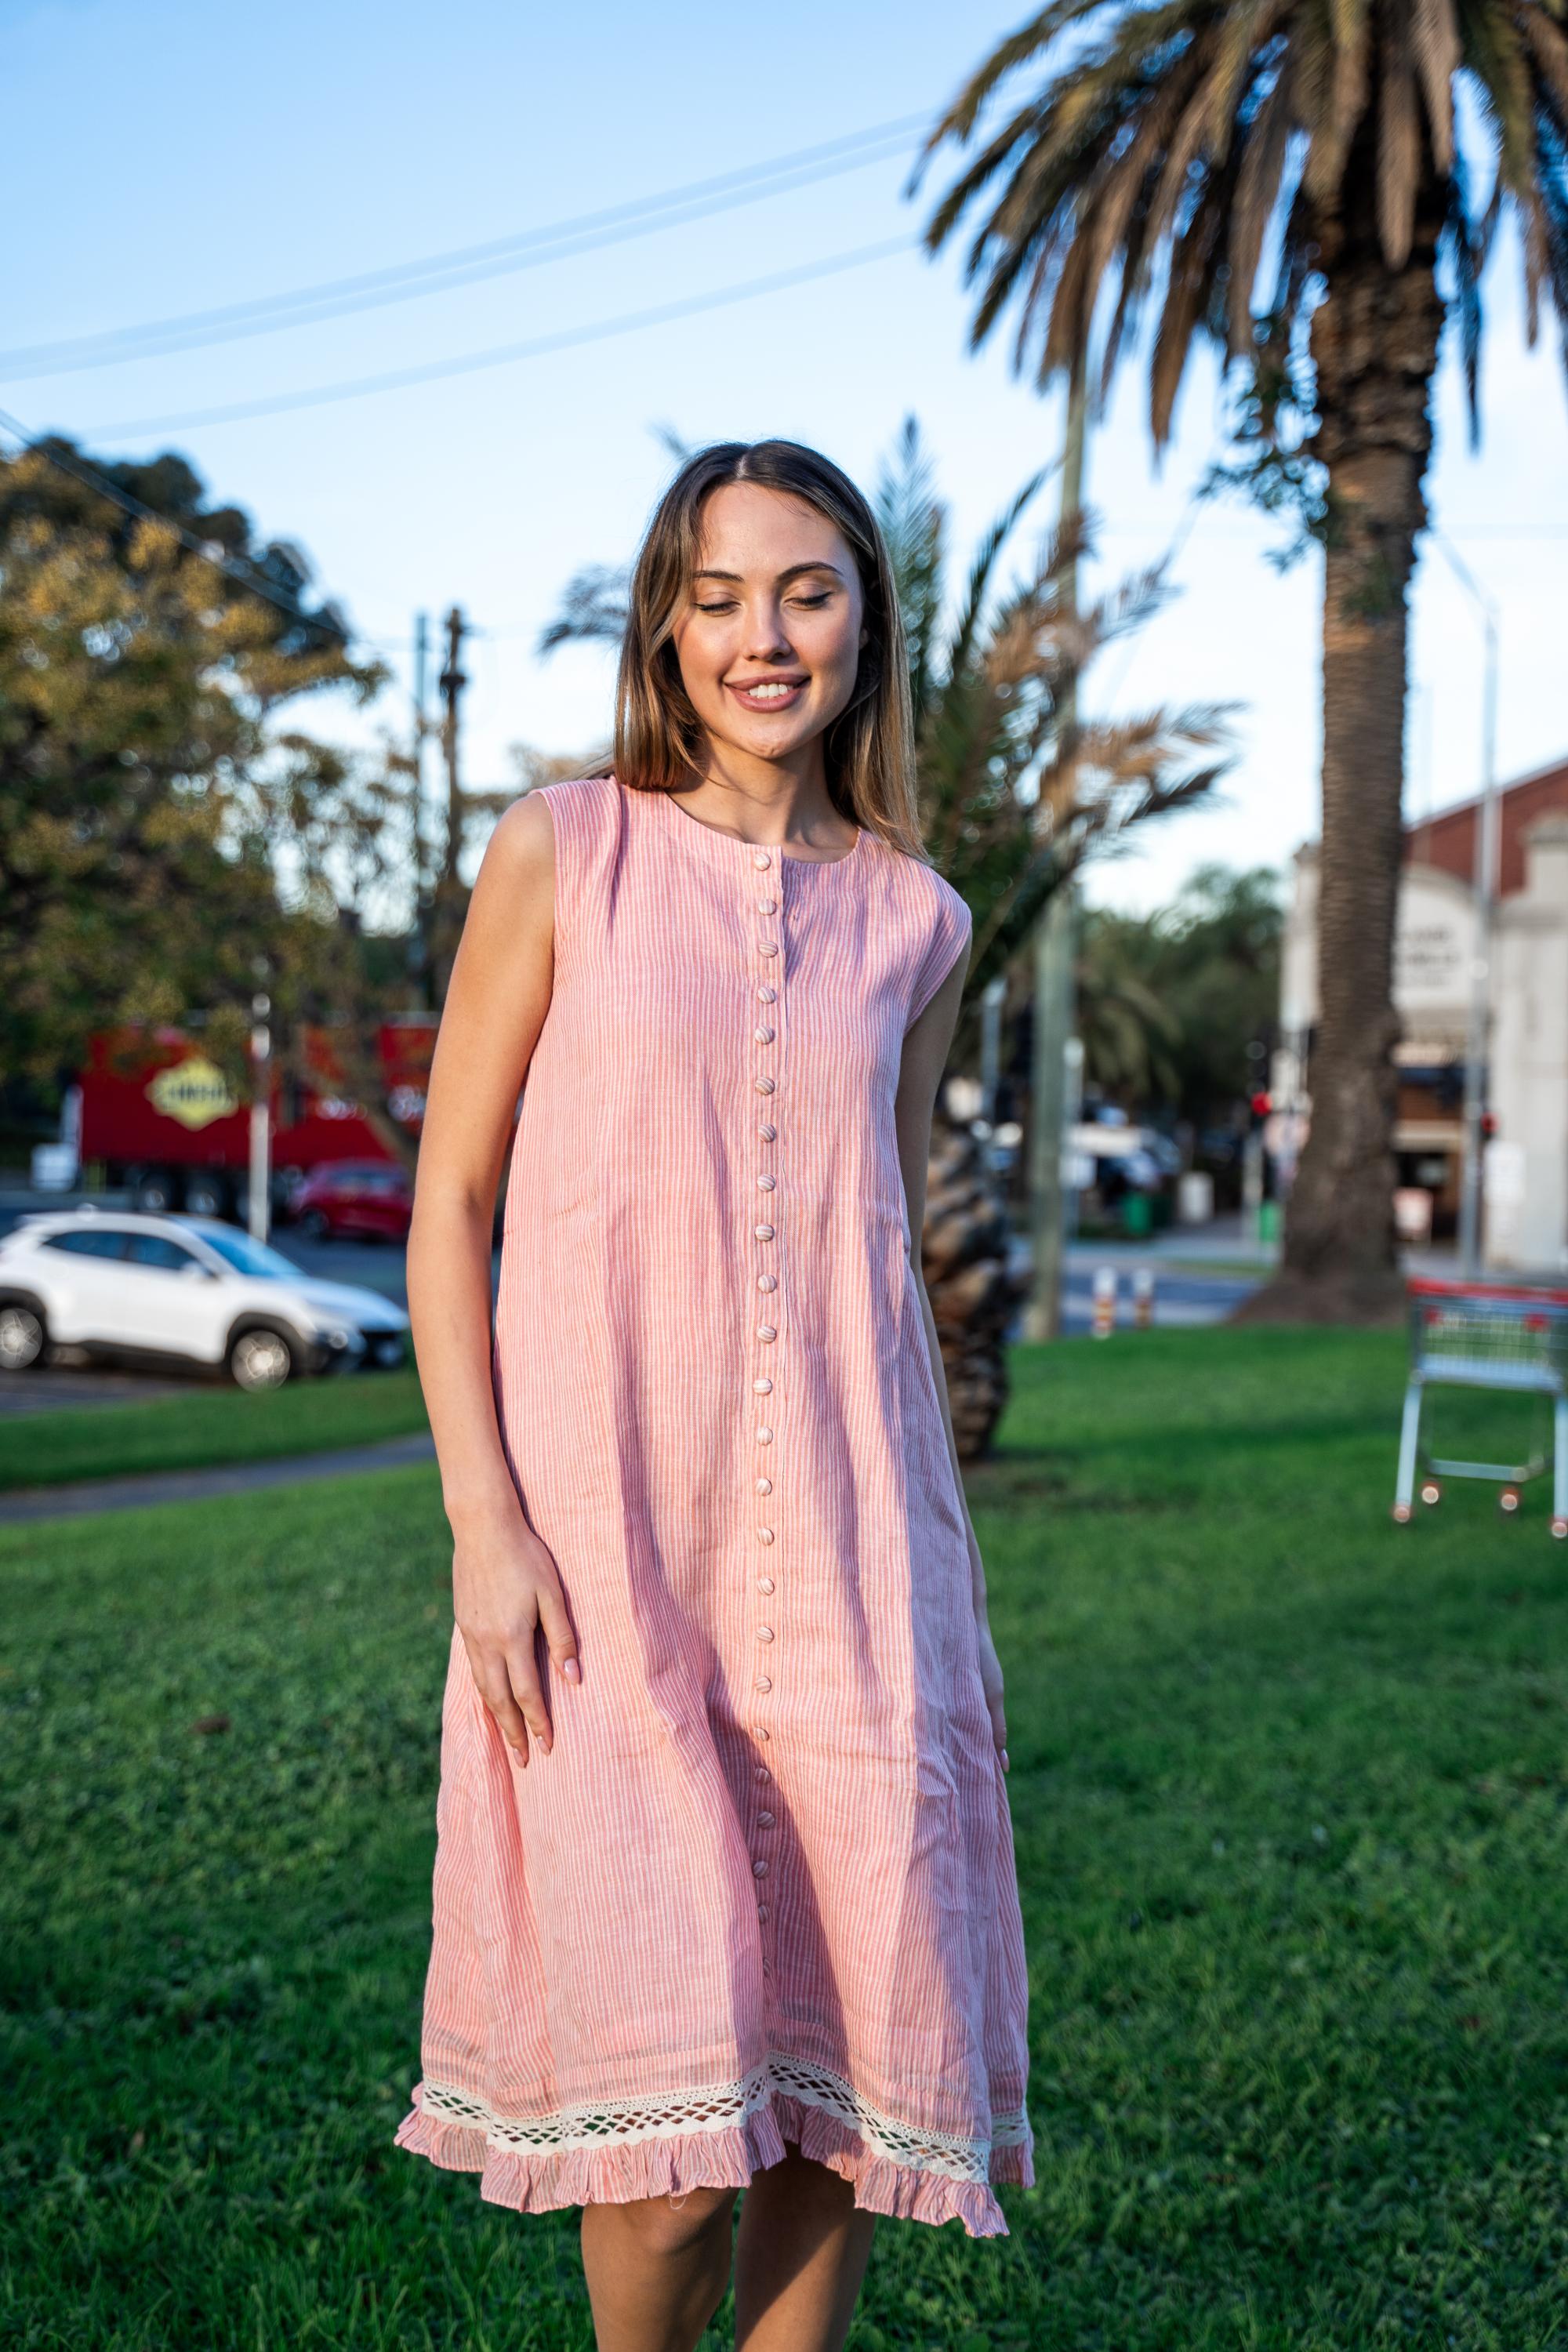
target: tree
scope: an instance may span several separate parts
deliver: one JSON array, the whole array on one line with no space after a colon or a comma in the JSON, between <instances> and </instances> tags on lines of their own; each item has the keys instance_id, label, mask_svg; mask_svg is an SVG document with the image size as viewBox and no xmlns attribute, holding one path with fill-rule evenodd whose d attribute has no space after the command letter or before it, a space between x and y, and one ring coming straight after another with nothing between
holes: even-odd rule
<instances>
[{"instance_id":1,"label":"tree","mask_svg":"<svg viewBox=\"0 0 1568 2352\"><path fill-rule=\"evenodd\" d=\"M1553 0L1056 0L994 50L952 102L927 147L969 142L994 100L1003 110L932 214L926 240L934 251L977 213L965 273L978 291L971 342L981 343L1010 305L1017 310L1016 365L1104 391L1146 308L1158 310L1149 358L1150 422L1163 447L1192 344L1205 336L1245 375L1267 495L1302 497L1324 549L1321 1023L1311 1068L1312 1129L1294 1189L1277 1309L1316 1316L1384 1315L1399 1297L1392 1218L1394 1087L1392 953L1399 852L1408 589L1431 444L1430 388L1446 317L1458 325L1475 418L1480 274L1497 218L1511 212L1521 234L1530 334L1544 299L1568 318L1568 46ZM1493 169L1492 197L1478 220L1456 129L1456 100L1465 92Z\"/></svg>"},{"instance_id":2,"label":"tree","mask_svg":"<svg viewBox=\"0 0 1568 2352\"><path fill-rule=\"evenodd\" d=\"M378 1005L357 943L390 891L407 798L392 766L353 759L275 721L282 706L337 689L363 703L382 684L381 666L353 660L337 608L308 600L309 565L291 546L260 543L239 509L215 506L184 460L165 456L144 467L99 465L57 439L0 462L0 1069L49 1086L79 1063L88 1034L102 1025L204 1019L204 1046L230 1077L243 1085L252 994L265 986L292 1048L299 1022L330 1009L339 1014L345 1073L392 1143L406 1140L380 1113L372 1035Z\"/></svg>"},{"instance_id":3,"label":"tree","mask_svg":"<svg viewBox=\"0 0 1568 2352\"><path fill-rule=\"evenodd\" d=\"M1173 903L1144 918L1098 909L1086 921L1079 992L1086 1076L1129 1108L1175 1116L1197 1129L1230 1121L1266 1076L1255 1051L1275 1030L1278 1017L1281 917L1278 875L1267 868L1238 872L1211 864L1195 870Z\"/></svg>"},{"instance_id":4,"label":"tree","mask_svg":"<svg viewBox=\"0 0 1568 2352\"><path fill-rule=\"evenodd\" d=\"M1164 593L1157 573L1142 574L1086 610L1073 594L1074 568L1088 546L1088 524L1047 537L1018 579L997 581L1003 557L1046 475L1029 480L982 539L955 601L950 593L947 519L914 418L908 419L880 475L874 500L893 563L908 643L921 833L938 867L968 901L974 928L954 1057L973 1050L974 1011L984 986L1015 961L1047 900L1092 853L1129 828L1190 804L1226 767L1225 713L1209 706L1091 726L1066 717L1078 709L1079 678L1098 651L1147 616ZM983 1453L1007 1396L1003 1342L1017 1302L1005 1202L979 1140L939 1109L933 1138L921 1260L942 1350L957 1440L964 1459ZM596 566L575 576L540 642L542 653L572 641L619 642L626 616L626 574Z\"/></svg>"}]
</instances>

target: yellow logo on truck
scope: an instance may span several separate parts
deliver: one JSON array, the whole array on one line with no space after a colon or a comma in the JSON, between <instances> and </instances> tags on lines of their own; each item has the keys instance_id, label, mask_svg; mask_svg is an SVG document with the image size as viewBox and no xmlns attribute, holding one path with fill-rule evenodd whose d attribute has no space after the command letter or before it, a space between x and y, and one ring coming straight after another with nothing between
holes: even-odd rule
<instances>
[{"instance_id":1,"label":"yellow logo on truck","mask_svg":"<svg viewBox=\"0 0 1568 2352\"><path fill-rule=\"evenodd\" d=\"M194 1131L237 1111L240 1107L218 1067L199 1055L161 1070L147 1087L147 1095L160 1114L173 1118Z\"/></svg>"}]
</instances>

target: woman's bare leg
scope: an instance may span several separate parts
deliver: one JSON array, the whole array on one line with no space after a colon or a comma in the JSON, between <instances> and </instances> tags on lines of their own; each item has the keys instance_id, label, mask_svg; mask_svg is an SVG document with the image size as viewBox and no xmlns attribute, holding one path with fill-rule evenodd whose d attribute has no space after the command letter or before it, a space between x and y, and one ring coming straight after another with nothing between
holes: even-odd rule
<instances>
[{"instance_id":1,"label":"woman's bare leg","mask_svg":"<svg viewBox=\"0 0 1568 2352\"><path fill-rule=\"evenodd\" d=\"M736 2352L839 2352L847 2337L871 2246L876 2216L855 2209L851 2185L828 2168L802 2156L795 2143L786 2142L786 2159L755 2175L744 2195L735 2248Z\"/></svg>"},{"instance_id":2,"label":"woman's bare leg","mask_svg":"<svg viewBox=\"0 0 1568 2352\"><path fill-rule=\"evenodd\" d=\"M581 2225L582 2253L599 2352L693 2352L728 2284L731 2259L731 2217L736 2190L710 2188L645 2200L584 2206Z\"/></svg>"}]
</instances>

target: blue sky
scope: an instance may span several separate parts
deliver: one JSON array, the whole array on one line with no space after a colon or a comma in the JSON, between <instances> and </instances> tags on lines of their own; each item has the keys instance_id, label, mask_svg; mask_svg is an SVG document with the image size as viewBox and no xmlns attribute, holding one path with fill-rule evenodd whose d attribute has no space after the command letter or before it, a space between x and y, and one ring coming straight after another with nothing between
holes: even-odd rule
<instances>
[{"instance_id":1,"label":"blue sky","mask_svg":"<svg viewBox=\"0 0 1568 2352\"><path fill-rule=\"evenodd\" d=\"M1059 440L1059 408L1009 375L1005 344L971 358L956 266L908 253L681 321L420 386L280 415L153 435L104 428L291 392L568 331L917 232L924 211L901 200L902 166L885 163L624 245L381 310L201 350L19 381L0 370L0 403L33 427L67 430L106 455L181 447L216 489L310 551L322 583L404 670L412 614L459 601L485 633L471 650L470 780L504 782L512 742L569 751L599 740L607 707L608 661L584 649L541 664L532 646L574 570L628 554L669 464L651 428L666 422L688 440L779 433L817 443L868 483L906 413L921 416L963 549ZM7 131L0 173L13 223L2 341L8 350L262 296L487 240L620 204L938 105L1021 10L919 1L800 0L784 20L600 4L563 10L452 0L442 9L341 0L221 10L183 0L7 0ZM1185 529L1173 576L1182 593L1134 645L1108 654L1087 696L1096 709L1236 699L1243 757L1221 804L1177 821L1097 877L1090 896L1142 907L1165 900L1199 860L1279 864L1315 829L1318 664L1315 566L1277 574L1265 559L1278 531L1238 507L1187 508L1191 489L1222 444L1213 370L1200 360L1184 389L1176 442L1155 470L1134 368L1092 446L1088 493L1102 521L1100 578L1151 562ZM1439 387L1432 509L1502 613L1500 765L1508 776L1568 754L1560 635L1568 541L1568 433L1556 330L1526 353L1511 246L1490 272L1483 448L1469 452L1453 365ZM1415 814L1474 789L1480 739L1479 623L1439 554L1428 549L1415 584L1408 806Z\"/></svg>"}]
</instances>

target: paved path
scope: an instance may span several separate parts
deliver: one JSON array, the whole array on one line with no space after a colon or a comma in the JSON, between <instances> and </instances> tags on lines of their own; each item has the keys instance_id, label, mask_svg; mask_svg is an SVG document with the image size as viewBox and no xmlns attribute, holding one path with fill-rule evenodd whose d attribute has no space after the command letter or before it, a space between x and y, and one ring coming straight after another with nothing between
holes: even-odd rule
<instances>
[{"instance_id":1,"label":"paved path","mask_svg":"<svg viewBox=\"0 0 1568 2352\"><path fill-rule=\"evenodd\" d=\"M0 1493L0 1526L22 1524L144 1506L217 1497L347 1475L382 1470L435 1461L434 1443L427 1431L359 1447L211 1467L87 1480Z\"/></svg>"}]
</instances>

